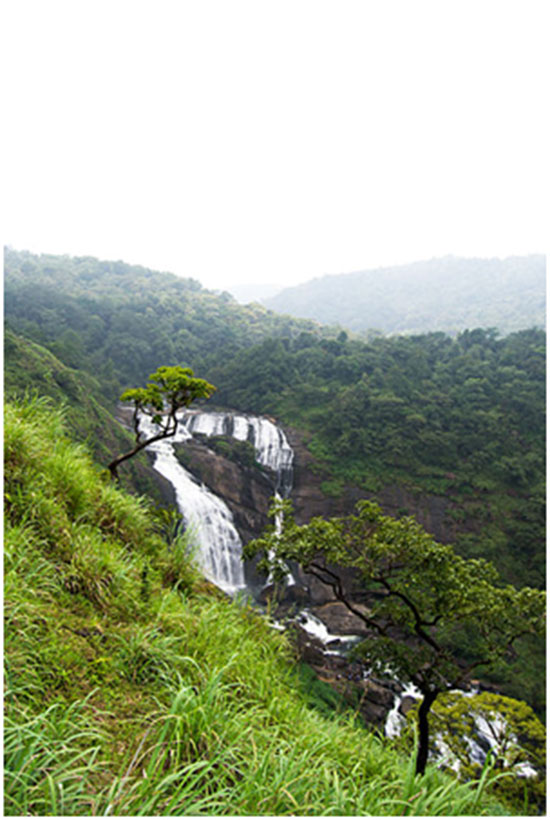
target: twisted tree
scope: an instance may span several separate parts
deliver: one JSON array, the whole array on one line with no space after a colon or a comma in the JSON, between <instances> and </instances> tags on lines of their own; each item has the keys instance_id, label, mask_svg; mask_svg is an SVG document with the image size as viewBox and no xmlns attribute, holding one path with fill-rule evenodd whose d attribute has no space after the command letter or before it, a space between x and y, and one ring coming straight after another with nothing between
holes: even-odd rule
<instances>
[{"instance_id":1,"label":"twisted tree","mask_svg":"<svg viewBox=\"0 0 550 820\"><path fill-rule=\"evenodd\" d=\"M173 436L176 432L180 421L179 413L198 399L208 399L216 388L205 380L194 377L192 369L179 366L161 366L150 377L150 382L144 387L128 389L120 397L121 401L132 403L134 407L132 421L136 445L126 453L116 456L107 466L114 480L119 480L118 469L119 465L134 456L151 443ZM155 432L147 436L140 428L141 417L149 417L155 426Z\"/></svg>"},{"instance_id":2,"label":"twisted tree","mask_svg":"<svg viewBox=\"0 0 550 820\"><path fill-rule=\"evenodd\" d=\"M360 652L371 667L385 672L388 668L402 681L411 681L421 690L422 698L417 715L418 739L416 773L424 773L429 747L429 711L440 694L464 685L476 670L486 669L511 652L514 642L524 634L544 632L545 594L539 590L500 585L496 569L484 559L465 559L454 553L453 547L439 544L411 517L396 519L383 515L378 504L362 500L357 506L357 514L328 520L318 517L301 527L294 522L290 502L277 502L271 513L284 514L282 532L271 526L262 537L249 543L244 550L247 559L261 553L260 568L281 580L288 571L287 562L296 561L303 570L329 586L337 599L366 624L372 636L362 642ZM356 605L343 585L339 569L354 567L362 583L368 604L367 611ZM467 657L455 650L466 633L468 640Z\"/></svg>"}]
</instances>

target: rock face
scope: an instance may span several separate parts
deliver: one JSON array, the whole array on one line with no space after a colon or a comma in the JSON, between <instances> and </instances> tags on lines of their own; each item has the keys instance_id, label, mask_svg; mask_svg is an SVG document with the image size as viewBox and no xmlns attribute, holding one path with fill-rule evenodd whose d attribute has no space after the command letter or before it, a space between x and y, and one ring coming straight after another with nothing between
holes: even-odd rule
<instances>
[{"instance_id":1,"label":"rock face","mask_svg":"<svg viewBox=\"0 0 550 820\"><path fill-rule=\"evenodd\" d=\"M443 543L453 543L457 533L456 523L447 516L453 505L446 497L432 495L418 495L398 486L387 486L375 494L351 485L346 486L338 497L327 496L321 488L324 479L314 468L315 460L307 448L303 435L294 429L285 427L286 436L294 451L294 484L291 496L294 505L297 524L305 523L315 516L331 517L348 515L353 512L356 504L361 499L368 498L377 502L385 514L397 516L404 510L415 517L422 526L439 541Z\"/></svg>"},{"instance_id":2,"label":"rock face","mask_svg":"<svg viewBox=\"0 0 550 820\"><path fill-rule=\"evenodd\" d=\"M274 485L272 477L265 471L255 467L243 466L210 449L203 444L193 440L175 446L176 454L184 466L226 502L234 516L235 524L244 543L259 535L269 522L268 515L270 500L274 493Z\"/></svg>"}]
</instances>

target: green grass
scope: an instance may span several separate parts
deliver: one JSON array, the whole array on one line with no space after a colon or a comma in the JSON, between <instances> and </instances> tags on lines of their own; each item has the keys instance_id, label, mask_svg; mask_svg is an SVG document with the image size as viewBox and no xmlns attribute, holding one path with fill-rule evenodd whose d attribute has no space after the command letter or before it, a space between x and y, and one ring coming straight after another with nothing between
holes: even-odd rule
<instances>
[{"instance_id":1,"label":"green grass","mask_svg":"<svg viewBox=\"0 0 550 820\"><path fill-rule=\"evenodd\" d=\"M74 369L64 364L48 349L6 329L4 340L5 365L4 370L4 383L6 395L13 399L20 400L37 395L50 397L56 404L67 408L65 426L78 441L86 441L98 464L106 465L113 458L113 453L124 452L132 447L133 436L114 419L115 401L108 399L104 385L86 371ZM146 493L160 503L162 498L145 453L143 453L125 465L120 475L123 486L127 489L141 494Z\"/></svg>"},{"instance_id":2,"label":"green grass","mask_svg":"<svg viewBox=\"0 0 550 820\"><path fill-rule=\"evenodd\" d=\"M147 501L129 496L109 483L84 450L65 438L62 415L42 400L10 404L5 409L6 546L5 569L5 813L11 815L280 815L449 815L506 813L476 784L460 784L431 767L422 778L415 777L411 762L380 737L359 725L355 713L330 708L330 699L298 666L289 643L249 606L231 601L202 579L190 562L186 542L162 540Z\"/></svg>"}]
</instances>

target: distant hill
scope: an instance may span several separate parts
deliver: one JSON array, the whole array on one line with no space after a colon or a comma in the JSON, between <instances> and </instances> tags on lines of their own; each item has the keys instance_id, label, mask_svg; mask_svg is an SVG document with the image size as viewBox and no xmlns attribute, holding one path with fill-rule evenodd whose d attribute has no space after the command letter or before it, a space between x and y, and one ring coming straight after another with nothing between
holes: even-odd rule
<instances>
[{"instance_id":1,"label":"distant hill","mask_svg":"<svg viewBox=\"0 0 550 820\"><path fill-rule=\"evenodd\" d=\"M330 324L338 324L353 331L378 330L386 334L442 331L453 334L467 328L494 327L504 334L522 329L545 326L546 261L542 254L499 259L461 258L450 256L411 264L322 277L292 288L286 288L274 297L263 300L263 304L275 311Z\"/></svg>"}]
</instances>

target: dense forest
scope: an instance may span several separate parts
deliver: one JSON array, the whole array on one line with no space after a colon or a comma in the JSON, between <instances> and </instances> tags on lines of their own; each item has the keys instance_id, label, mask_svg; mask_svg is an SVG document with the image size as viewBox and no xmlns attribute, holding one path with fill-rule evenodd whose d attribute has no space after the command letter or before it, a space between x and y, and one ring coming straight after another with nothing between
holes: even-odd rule
<instances>
[{"instance_id":1,"label":"dense forest","mask_svg":"<svg viewBox=\"0 0 550 820\"><path fill-rule=\"evenodd\" d=\"M140 382L162 362L167 365L184 364L205 370L223 356L229 356L267 338L289 337L300 330L316 329L316 323L279 316L259 305L240 306L229 294L216 294L203 288L197 281L118 262L106 262L88 257L76 258L33 254L5 249L5 314L9 326L19 334L45 346L67 365L96 374L106 392L114 401L126 386Z\"/></svg>"},{"instance_id":2,"label":"dense forest","mask_svg":"<svg viewBox=\"0 0 550 820\"><path fill-rule=\"evenodd\" d=\"M230 294L207 291L197 281L118 262L34 254L5 249L5 386L8 397L17 400L34 392L66 405L65 424L78 441L86 440L97 461L105 466L108 455L128 442L128 436L112 416L122 390L142 384L159 365L187 365L218 388L209 405L275 417L303 440L326 500L382 496L388 488L403 488L412 502L397 515L414 515L428 497L442 499L443 523L459 555L492 559L506 583L545 587L545 423L546 335L534 320L509 333L499 325L472 326L452 336L440 331L411 335L358 335L350 328L323 326L312 320L282 316L257 304L241 306ZM512 665L496 670L493 678L510 696L527 700L541 718L545 714L544 649L540 640L525 638ZM128 490L162 499L145 456L132 463L123 481ZM134 569L138 599L144 588L142 558Z\"/></svg>"},{"instance_id":3,"label":"dense forest","mask_svg":"<svg viewBox=\"0 0 550 820\"><path fill-rule=\"evenodd\" d=\"M503 334L533 326L545 327L545 259L542 254L502 259L468 259L450 256L406 265L320 277L297 286L285 289L276 295L262 300L266 306L279 312L332 324L336 323L355 331L378 330L385 333L420 333L439 331L455 334L462 330L480 327L498 327Z\"/></svg>"},{"instance_id":4,"label":"dense forest","mask_svg":"<svg viewBox=\"0 0 550 820\"><path fill-rule=\"evenodd\" d=\"M326 476L326 492L339 494L348 483L374 493L395 481L422 493L442 494L455 503L452 513L457 520L476 519L483 531L483 538L462 534L458 543L466 552L482 548L486 556L497 560L508 579L536 585L544 584L545 458L544 446L545 382L545 333L532 328L500 339L494 330L464 331L454 340L443 334L377 339L368 344L348 338L344 331L335 339L318 339L304 332L292 340L268 340L212 368L211 377L219 387L217 400L262 413L275 412L279 417L311 432L310 446Z\"/></svg>"}]
</instances>

